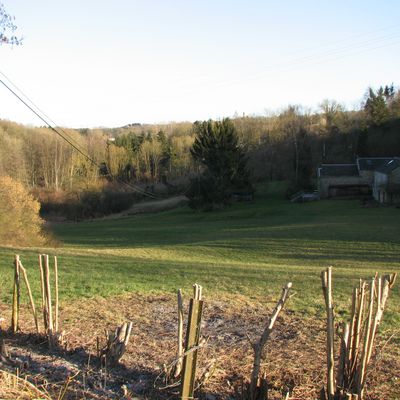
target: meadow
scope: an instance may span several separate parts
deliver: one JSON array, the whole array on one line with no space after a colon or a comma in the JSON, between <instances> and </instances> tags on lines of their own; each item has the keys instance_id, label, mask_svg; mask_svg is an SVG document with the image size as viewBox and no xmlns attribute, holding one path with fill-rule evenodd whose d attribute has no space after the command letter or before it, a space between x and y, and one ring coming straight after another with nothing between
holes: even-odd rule
<instances>
[{"instance_id":1,"label":"meadow","mask_svg":"<svg viewBox=\"0 0 400 400\"><path fill-rule=\"evenodd\" d=\"M400 210L395 208L363 208L359 200L329 200L294 205L283 198L283 185L271 184L259 188L253 203L237 203L227 209L215 212L195 212L186 207L156 214L145 214L116 219L108 219L76 223L57 223L50 227L58 243L55 247L43 249L29 248L12 249L0 247L1 301L9 303L11 299L13 254L18 253L30 276L38 276L37 253L42 252L58 256L60 273L60 296L62 302L80 298L107 297L128 292L147 293L172 293L179 287L188 293L193 283L203 284L205 296L223 298L225 294L246 296L248 300L257 299L272 303L279 295L281 286L291 280L296 293L288 306L307 316L323 317L324 313L320 279L320 271L332 264L334 277L334 294L338 315L347 315L351 290L358 278L370 278L375 272L388 273L400 271ZM400 307L399 284L395 284L384 323L397 327L400 323L399 311ZM32 278L33 290L38 295L38 279Z\"/></svg>"}]
</instances>

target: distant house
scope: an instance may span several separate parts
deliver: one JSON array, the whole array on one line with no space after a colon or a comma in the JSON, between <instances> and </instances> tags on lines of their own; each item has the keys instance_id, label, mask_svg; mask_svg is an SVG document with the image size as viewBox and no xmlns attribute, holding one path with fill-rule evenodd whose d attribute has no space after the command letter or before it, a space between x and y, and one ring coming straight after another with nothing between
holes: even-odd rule
<instances>
[{"instance_id":1,"label":"distant house","mask_svg":"<svg viewBox=\"0 0 400 400\"><path fill-rule=\"evenodd\" d=\"M371 181L366 177L361 176L357 164L322 164L318 170L318 189L321 198L342 197L348 197L367 196L372 194Z\"/></svg>"},{"instance_id":2,"label":"distant house","mask_svg":"<svg viewBox=\"0 0 400 400\"><path fill-rule=\"evenodd\" d=\"M400 158L393 158L378 167L374 172L373 197L378 201L382 203L395 204L400 204Z\"/></svg>"},{"instance_id":3,"label":"distant house","mask_svg":"<svg viewBox=\"0 0 400 400\"><path fill-rule=\"evenodd\" d=\"M362 197L373 196L378 202L390 204L400 203L400 158L396 157L389 158L377 157L359 157L354 164L322 164L318 169L318 187L321 198L354 197Z\"/></svg>"}]
</instances>

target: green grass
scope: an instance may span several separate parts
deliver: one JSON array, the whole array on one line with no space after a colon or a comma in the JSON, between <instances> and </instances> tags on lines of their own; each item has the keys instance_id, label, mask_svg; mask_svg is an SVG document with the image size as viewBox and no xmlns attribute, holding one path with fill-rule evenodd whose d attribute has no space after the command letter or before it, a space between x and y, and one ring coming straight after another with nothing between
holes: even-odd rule
<instances>
[{"instance_id":1,"label":"green grass","mask_svg":"<svg viewBox=\"0 0 400 400\"><path fill-rule=\"evenodd\" d=\"M320 271L330 265L334 266L334 294L336 302L347 309L352 286L359 277L368 278L376 271L383 273L399 271L400 237L400 210L392 208L361 208L359 201L324 201L302 204L292 204L284 200L278 186L258 190L254 204L237 204L226 210L210 213L197 213L187 208L157 214L133 216L125 219L53 225L54 234L62 244L59 248L39 250L59 256L61 291L61 299L112 295L134 291L145 293L152 292L171 292L180 287L188 290L194 282L202 284L205 292L215 297L220 293L241 294L255 298L262 296L269 302L279 296L281 286L288 280L292 281L296 295L291 302L291 307L308 315L322 316L324 312L320 284ZM0 271L2 282L0 293L0 300L9 302L11 297L12 257L16 250L0 248ZM17 249L29 274L38 277L36 258L38 249ZM386 318L390 324L400 324L398 312L400 303L398 282L389 301L390 309ZM36 294L38 289L38 279L31 278Z\"/></svg>"}]
</instances>

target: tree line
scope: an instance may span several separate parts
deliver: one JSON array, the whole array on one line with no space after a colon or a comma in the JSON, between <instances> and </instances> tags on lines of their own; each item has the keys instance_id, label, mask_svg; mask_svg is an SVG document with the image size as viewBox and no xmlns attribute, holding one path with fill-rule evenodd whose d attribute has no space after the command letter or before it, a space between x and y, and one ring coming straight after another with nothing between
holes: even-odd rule
<instances>
[{"instance_id":1,"label":"tree line","mask_svg":"<svg viewBox=\"0 0 400 400\"><path fill-rule=\"evenodd\" d=\"M5 120L0 120L0 176L9 176L31 188L55 191L78 191L102 185L109 180L110 174L122 181L145 185L160 183L188 182L189 178L198 175L202 164L191 155L200 123L174 123L158 125L131 124L125 127L110 129L63 129L68 138L86 154L87 159L47 127L29 127ZM353 162L356 156L391 156L400 154L400 92L391 85L374 90L369 88L362 106L358 111L348 111L336 101L323 101L318 112L312 112L300 106L288 106L280 112L265 116L236 116L230 119L238 137L238 143L246 155L253 180L288 180L294 189L311 186L313 176L318 165L322 162L330 163Z\"/></svg>"}]
</instances>

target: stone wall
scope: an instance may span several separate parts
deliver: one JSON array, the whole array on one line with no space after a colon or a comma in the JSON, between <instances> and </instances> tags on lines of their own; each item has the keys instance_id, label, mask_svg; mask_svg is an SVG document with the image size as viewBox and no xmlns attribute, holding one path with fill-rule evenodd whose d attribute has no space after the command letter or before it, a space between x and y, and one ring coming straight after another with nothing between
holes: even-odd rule
<instances>
[{"instance_id":1,"label":"stone wall","mask_svg":"<svg viewBox=\"0 0 400 400\"><path fill-rule=\"evenodd\" d=\"M319 178L319 189L320 197L323 198L331 197L332 189L330 192L330 188L335 187L343 187L343 189L348 186L351 191L351 187L371 186L371 182L370 179L362 178L364 177L355 176L333 177L325 176Z\"/></svg>"}]
</instances>

